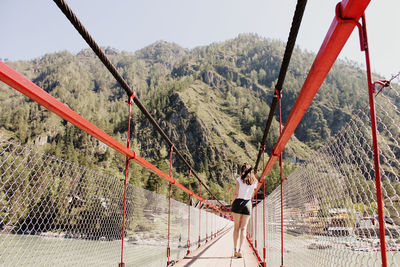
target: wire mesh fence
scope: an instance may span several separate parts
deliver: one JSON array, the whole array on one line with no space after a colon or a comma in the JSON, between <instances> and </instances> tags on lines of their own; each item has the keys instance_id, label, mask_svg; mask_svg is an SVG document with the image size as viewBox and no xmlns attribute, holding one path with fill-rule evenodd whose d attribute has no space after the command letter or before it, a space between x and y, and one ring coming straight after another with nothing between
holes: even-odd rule
<instances>
[{"instance_id":1,"label":"wire mesh fence","mask_svg":"<svg viewBox=\"0 0 400 267\"><path fill-rule=\"evenodd\" d=\"M283 182L283 259L284 266L382 266L381 258L375 180L369 109L364 109L355 114L346 127L317 151L311 154L308 159ZM382 94L376 98L376 105L382 181L388 266L400 266L400 144L400 111L399 107L400 95L398 87L385 88ZM281 262L281 224L280 189L279 187L265 199L266 225L265 237L266 241L266 266L279 266ZM263 260L263 201L257 205L257 219L254 212L249 229L250 239L258 241L257 252ZM257 232L253 229L257 224Z\"/></svg>"},{"instance_id":2,"label":"wire mesh fence","mask_svg":"<svg viewBox=\"0 0 400 267\"><path fill-rule=\"evenodd\" d=\"M120 262L122 227L123 199L123 183L119 179L55 157L41 152L31 146L24 146L0 137L0 266L115 266ZM167 261L166 253L167 241L168 200L169 198L129 184L127 190L126 226L125 230L124 259L126 266L165 266ZM171 261L185 257L187 249L189 210L188 205L171 199ZM205 242L206 234L216 233L231 225L231 222L213 213L190 206L190 243L197 248L198 235L201 235L201 243Z\"/></svg>"}]
</instances>

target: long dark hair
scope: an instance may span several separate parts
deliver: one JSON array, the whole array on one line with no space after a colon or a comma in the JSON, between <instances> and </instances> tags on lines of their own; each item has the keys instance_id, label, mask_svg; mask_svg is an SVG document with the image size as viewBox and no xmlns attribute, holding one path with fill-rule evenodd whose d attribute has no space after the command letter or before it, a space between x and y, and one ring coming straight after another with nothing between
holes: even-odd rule
<instances>
[{"instance_id":1,"label":"long dark hair","mask_svg":"<svg viewBox=\"0 0 400 267\"><path fill-rule=\"evenodd\" d=\"M258 179L255 177L255 173L252 167L248 163L244 163L241 168L241 178L244 184L250 185L254 183Z\"/></svg>"}]
</instances>

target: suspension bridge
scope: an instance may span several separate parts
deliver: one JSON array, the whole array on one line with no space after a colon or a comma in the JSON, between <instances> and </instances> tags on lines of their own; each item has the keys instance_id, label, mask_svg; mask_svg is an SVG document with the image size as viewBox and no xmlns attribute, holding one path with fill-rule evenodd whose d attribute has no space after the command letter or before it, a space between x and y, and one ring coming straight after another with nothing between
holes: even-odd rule
<instances>
[{"instance_id":1,"label":"suspension bridge","mask_svg":"<svg viewBox=\"0 0 400 267\"><path fill-rule=\"evenodd\" d=\"M259 192L263 192L261 201L255 194L255 204L247 231L247 240L242 259L232 258L232 223L230 214L201 179L144 106L67 4L62 0L53 0L93 50L127 94L128 139L125 146L0 60L0 80L124 156L125 179L114 177L42 152L38 149L0 136L0 266L173 266L400 266L400 223L399 152L400 125L393 115L399 115L400 89L390 84L400 76L395 74L388 80L373 81L370 68L365 12L370 0L344 0L337 5L331 25L284 126L281 117L281 92L307 0L298 1L270 111L254 168L259 170ZM355 113L343 129L312 154L289 177L282 177L282 152L288 142L353 30L358 30L361 52L365 53L369 104ZM131 114L133 105L137 106L170 147L170 172L166 174L130 148ZM135 186L127 181L130 164L138 164L169 182L169 193L166 197ZM264 159L264 146L277 107L279 112L280 135L268 159ZM276 161L280 162L281 185L269 195L265 196L265 182ZM188 188L179 183L172 175L172 159L179 158L187 167ZM178 202L171 198L172 189L182 191L188 195L188 203ZM191 178L198 182L200 191L196 194L191 188ZM130 235L136 227L142 228L140 234Z\"/></svg>"}]
</instances>

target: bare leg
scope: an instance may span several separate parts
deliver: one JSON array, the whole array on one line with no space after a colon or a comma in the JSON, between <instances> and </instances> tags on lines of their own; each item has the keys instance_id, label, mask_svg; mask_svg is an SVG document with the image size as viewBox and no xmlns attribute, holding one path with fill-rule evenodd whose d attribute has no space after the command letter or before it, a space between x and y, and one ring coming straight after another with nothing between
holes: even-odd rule
<instances>
[{"instance_id":1,"label":"bare leg","mask_svg":"<svg viewBox=\"0 0 400 267\"><path fill-rule=\"evenodd\" d=\"M236 252L238 237L239 236L240 222L241 214L239 214L232 212L232 214L234 222L233 240L234 247L234 251Z\"/></svg>"},{"instance_id":2,"label":"bare leg","mask_svg":"<svg viewBox=\"0 0 400 267\"><path fill-rule=\"evenodd\" d=\"M240 233L239 250L240 251L245 238L245 233L250 216L251 215L245 215L241 214L240 217L240 224L239 222L240 227L239 229Z\"/></svg>"}]
</instances>

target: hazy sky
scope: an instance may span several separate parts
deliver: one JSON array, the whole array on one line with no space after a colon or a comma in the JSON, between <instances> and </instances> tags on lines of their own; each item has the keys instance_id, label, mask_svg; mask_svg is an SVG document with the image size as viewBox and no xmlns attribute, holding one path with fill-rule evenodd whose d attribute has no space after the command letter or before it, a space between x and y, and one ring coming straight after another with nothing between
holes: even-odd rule
<instances>
[{"instance_id":1,"label":"hazy sky","mask_svg":"<svg viewBox=\"0 0 400 267\"><path fill-rule=\"evenodd\" d=\"M295 7L297 0L140 0L66 0L100 46L110 46L120 50L135 51L159 40L174 42L186 48L190 48L234 38L240 33L256 33L264 37L286 41L288 36ZM65 50L75 53L88 46L54 3L50 0L0 0L0 58L12 60L31 59L49 53ZM400 54L398 50L400 39L398 32L399 22L400 0L372 0L367 10L366 14L372 66L374 70L388 79L392 73L400 71ZM308 0L297 43L302 49L317 52L334 16L334 8L338 0ZM340 55L364 64L364 57L359 48L358 34L356 30Z\"/></svg>"}]
</instances>

